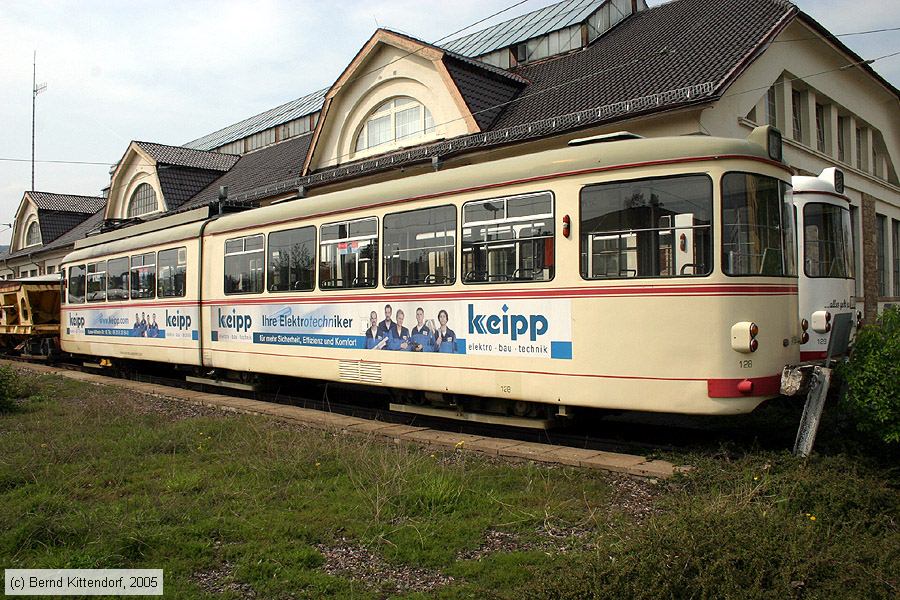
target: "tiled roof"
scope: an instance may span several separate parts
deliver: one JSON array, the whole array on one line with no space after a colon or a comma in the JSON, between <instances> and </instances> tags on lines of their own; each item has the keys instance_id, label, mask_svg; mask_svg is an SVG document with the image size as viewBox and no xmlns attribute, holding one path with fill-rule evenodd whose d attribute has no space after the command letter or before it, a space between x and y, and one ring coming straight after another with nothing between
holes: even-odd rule
<instances>
[{"instance_id":1,"label":"tiled roof","mask_svg":"<svg viewBox=\"0 0 900 600\"><path fill-rule=\"evenodd\" d=\"M322 108L327 88L304 96L209 134L185 144L183 147L202 150L210 150L256 133L318 111Z\"/></svg>"},{"instance_id":2,"label":"tiled roof","mask_svg":"<svg viewBox=\"0 0 900 600\"><path fill-rule=\"evenodd\" d=\"M100 197L85 196L34 191L29 191L28 195L37 207L44 210L74 212L92 214L96 212L106 204L106 198Z\"/></svg>"},{"instance_id":3,"label":"tiled roof","mask_svg":"<svg viewBox=\"0 0 900 600\"><path fill-rule=\"evenodd\" d=\"M46 244L43 249L50 250L72 244L85 237L90 232L95 229L100 227L104 220L104 211L101 210L65 233L49 244Z\"/></svg>"},{"instance_id":4,"label":"tiled roof","mask_svg":"<svg viewBox=\"0 0 900 600\"><path fill-rule=\"evenodd\" d=\"M444 64L457 86L475 120L482 131L490 129L496 118L501 112L505 104L512 99L526 86L526 81L521 83L507 78L499 78L490 71L473 66L470 62L464 62L452 57L444 57Z\"/></svg>"},{"instance_id":5,"label":"tiled roof","mask_svg":"<svg viewBox=\"0 0 900 600\"><path fill-rule=\"evenodd\" d=\"M55 240L91 216L89 213L45 210L39 208L38 213L38 218L41 234L41 239L44 245L45 245Z\"/></svg>"},{"instance_id":6,"label":"tiled roof","mask_svg":"<svg viewBox=\"0 0 900 600\"><path fill-rule=\"evenodd\" d=\"M243 155L234 167L227 173L215 180L183 206L184 209L196 208L217 200L219 187L228 186L230 198L246 195L251 192L264 196L270 196L289 189L287 183L297 178L309 148L312 134L308 133L274 145Z\"/></svg>"},{"instance_id":7,"label":"tiled roof","mask_svg":"<svg viewBox=\"0 0 900 600\"><path fill-rule=\"evenodd\" d=\"M498 109L499 114L488 131L402 150L320 171L295 181L291 185L314 186L429 160L433 156L444 156L551 135L623 119L716 100L769 39L784 27L798 10L786 0L677 0L651 10L639 12L602 36L586 49L522 67L516 72L532 82L514 98ZM497 89L482 84L476 92L485 96Z\"/></svg>"},{"instance_id":8,"label":"tiled roof","mask_svg":"<svg viewBox=\"0 0 900 600\"><path fill-rule=\"evenodd\" d=\"M184 167L162 166L157 169L157 173L167 207L170 211L179 207L218 178L222 177L222 171L195 169Z\"/></svg>"},{"instance_id":9,"label":"tiled roof","mask_svg":"<svg viewBox=\"0 0 900 600\"><path fill-rule=\"evenodd\" d=\"M483 130L481 133L439 141L325 169L300 178L287 162L281 182L263 161L239 161L238 166L203 192L202 204L215 199L218 185L229 178L229 198L236 200L255 200L302 185L311 187L430 160L434 156L445 156L542 137L632 117L716 100L771 37L781 30L798 11L786 0L677 0L650 10L637 12L583 50L519 68L515 80L491 77L491 70L471 68L449 52L444 61ZM244 177L254 181L265 178L266 185L247 185L240 182ZM296 148L296 166L303 163L301 148ZM519 80L529 84L517 87Z\"/></svg>"},{"instance_id":10,"label":"tiled roof","mask_svg":"<svg viewBox=\"0 0 900 600\"><path fill-rule=\"evenodd\" d=\"M236 163L239 157L235 155L191 149L178 146L172 146L140 141L133 142L153 158L158 164L162 164L201 169L220 171L227 171Z\"/></svg>"},{"instance_id":11,"label":"tiled roof","mask_svg":"<svg viewBox=\"0 0 900 600\"><path fill-rule=\"evenodd\" d=\"M502 48L582 22L605 3L612 0L563 0L563 1L514 18L473 33L468 34L445 43L443 47L467 56L480 56Z\"/></svg>"},{"instance_id":12,"label":"tiled roof","mask_svg":"<svg viewBox=\"0 0 900 600\"><path fill-rule=\"evenodd\" d=\"M647 11L638 12L604 35L584 51L523 67L517 71L533 82L520 95L518 101L508 105L495 124L496 128L508 127L613 104L621 101L657 95L699 84L711 84L716 95L739 71L738 67L756 52L767 35L797 10L790 3L780 0L677 0ZM662 99L656 109L665 109L673 104Z\"/></svg>"}]
</instances>

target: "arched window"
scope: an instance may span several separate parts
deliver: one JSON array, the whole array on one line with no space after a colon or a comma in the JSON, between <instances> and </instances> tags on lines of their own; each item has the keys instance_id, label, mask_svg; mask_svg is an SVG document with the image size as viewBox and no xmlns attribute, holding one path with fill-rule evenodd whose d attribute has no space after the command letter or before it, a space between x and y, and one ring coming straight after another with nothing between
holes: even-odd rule
<instances>
[{"instance_id":1,"label":"arched window","mask_svg":"<svg viewBox=\"0 0 900 600\"><path fill-rule=\"evenodd\" d=\"M433 132L434 124L432 116L427 107L411 97L396 97L381 104L369 115L358 134L354 148L357 152L381 146L386 150L395 145L406 145L424 134Z\"/></svg>"},{"instance_id":2,"label":"arched window","mask_svg":"<svg viewBox=\"0 0 900 600\"><path fill-rule=\"evenodd\" d=\"M32 221L28 227L26 233L26 239L25 246L29 246L36 245L41 243L41 235L39 227L37 221Z\"/></svg>"},{"instance_id":3,"label":"arched window","mask_svg":"<svg viewBox=\"0 0 900 600\"><path fill-rule=\"evenodd\" d=\"M148 184L142 183L136 189L132 196L128 207L127 214L127 218L138 217L145 214L156 212L158 208L155 190Z\"/></svg>"}]
</instances>

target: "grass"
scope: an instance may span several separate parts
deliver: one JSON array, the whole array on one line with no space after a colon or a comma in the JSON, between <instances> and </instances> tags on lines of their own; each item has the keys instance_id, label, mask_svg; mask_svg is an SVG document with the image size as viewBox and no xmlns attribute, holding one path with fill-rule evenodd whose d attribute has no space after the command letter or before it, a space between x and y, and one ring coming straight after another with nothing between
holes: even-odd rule
<instances>
[{"instance_id":1,"label":"grass","mask_svg":"<svg viewBox=\"0 0 900 600\"><path fill-rule=\"evenodd\" d=\"M350 598L544 598L897 597L900 581L900 496L896 469L860 455L837 452L802 461L776 450L706 450L670 458L699 467L692 474L653 486L582 470L493 461L466 453L438 452L287 425L260 418L205 411L56 377L25 375L21 384L32 395L0 418L0 564L5 568L164 568L167 597ZM365 548L372 555L369 572L353 575L330 563L333 547ZM410 572L451 576L453 582L433 588L393 584ZM506 542L492 549L485 541L498 531Z\"/></svg>"}]
</instances>

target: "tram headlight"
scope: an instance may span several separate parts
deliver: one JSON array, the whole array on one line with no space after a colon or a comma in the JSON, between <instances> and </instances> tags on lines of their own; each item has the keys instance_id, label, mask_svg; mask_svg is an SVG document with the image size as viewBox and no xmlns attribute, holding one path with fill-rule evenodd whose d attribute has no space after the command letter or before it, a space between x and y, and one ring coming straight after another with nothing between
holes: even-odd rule
<instances>
[{"instance_id":1,"label":"tram headlight","mask_svg":"<svg viewBox=\"0 0 900 600\"><path fill-rule=\"evenodd\" d=\"M807 331L803 331L801 335L801 344L805 344L809 341L810 337L809 333Z\"/></svg>"},{"instance_id":2,"label":"tram headlight","mask_svg":"<svg viewBox=\"0 0 900 600\"><path fill-rule=\"evenodd\" d=\"M809 323L807 319L803 318L802 320L801 318L801 330L804 332L808 331L809 325Z\"/></svg>"},{"instance_id":3,"label":"tram headlight","mask_svg":"<svg viewBox=\"0 0 900 600\"><path fill-rule=\"evenodd\" d=\"M813 330L817 333L828 333L831 329L831 320L832 318L830 312L822 310L820 311L815 311L811 316L811 325Z\"/></svg>"},{"instance_id":4,"label":"tram headlight","mask_svg":"<svg viewBox=\"0 0 900 600\"><path fill-rule=\"evenodd\" d=\"M731 331L731 345L734 350L744 353L750 353L755 352L758 348L759 344L756 338L759 332L758 326L752 322L740 322L733 325Z\"/></svg>"}]
</instances>

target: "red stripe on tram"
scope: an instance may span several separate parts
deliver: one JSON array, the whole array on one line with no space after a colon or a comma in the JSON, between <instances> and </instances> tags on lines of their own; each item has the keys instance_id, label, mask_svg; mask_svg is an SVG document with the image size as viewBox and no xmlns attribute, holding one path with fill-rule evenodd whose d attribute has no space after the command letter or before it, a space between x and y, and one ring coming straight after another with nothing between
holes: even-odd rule
<instances>
[{"instance_id":1,"label":"red stripe on tram","mask_svg":"<svg viewBox=\"0 0 900 600\"><path fill-rule=\"evenodd\" d=\"M708 397L713 398L730 398L779 395L780 391L781 374L769 376L733 379L707 379Z\"/></svg>"}]
</instances>

